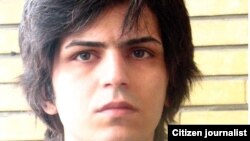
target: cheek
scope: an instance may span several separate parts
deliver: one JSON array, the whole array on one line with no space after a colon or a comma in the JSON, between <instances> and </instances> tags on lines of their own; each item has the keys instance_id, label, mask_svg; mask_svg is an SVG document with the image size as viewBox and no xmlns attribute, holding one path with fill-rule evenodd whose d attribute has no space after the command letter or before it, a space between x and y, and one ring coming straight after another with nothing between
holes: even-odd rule
<instances>
[{"instance_id":1,"label":"cheek","mask_svg":"<svg viewBox=\"0 0 250 141\"><path fill-rule=\"evenodd\" d=\"M77 118L88 118L84 115L88 115L89 110L89 106L88 106L91 100L91 93L92 95L94 89L91 80L93 79L88 78L80 73L76 71L72 70L70 72L63 70L65 71L58 71L54 73L52 81L56 100L56 106L58 110L59 115L62 121L62 122L71 124L72 121L77 121ZM74 116L68 116L70 115L76 115Z\"/></svg>"},{"instance_id":2,"label":"cheek","mask_svg":"<svg viewBox=\"0 0 250 141\"><path fill-rule=\"evenodd\" d=\"M144 93L148 93L149 97L154 97L160 99L165 98L166 93L167 89L168 81L168 77L166 72L165 69L154 69L156 70L151 69L146 72L145 70L144 73L145 74L141 74L136 75L139 76L137 84L137 87L141 87L142 90L147 91Z\"/></svg>"},{"instance_id":3,"label":"cheek","mask_svg":"<svg viewBox=\"0 0 250 141\"><path fill-rule=\"evenodd\" d=\"M153 107L155 109L151 109L156 112L160 112L161 114L166 98L167 84L167 80L165 80L158 78L158 80L152 81L148 81L151 82L148 87L149 87L148 92L148 102L150 103L147 103Z\"/></svg>"},{"instance_id":4,"label":"cheek","mask_svg":"<svg viewBox=\"0 0 250 141\"><path fill-rule=\"evenodd\" d=\"M84 96L88 97L89 95L85 92L89 92L90 94L92 87L93 79L91 79L91 75L85 72L83 72L83 69L71 67L72 66L68 66L66 67L56 67L58 68L54 70L52 78L52 82L54 89L54 90L56 97L61 98L70 99L78 99L76 98L80 96Z\"/></svg>"},{"instance_id":5,"label":"cheek","mask_svg":"<svg viewBox=\"0 0 250 141\"><path fill-rule=\"evenodd\" d=\"M162 109L164 105L166 96L168 81L168 79L166 71L163 69L157 69L159 70L154 70L144 71L144 74L138 75L134 89L136 89L141 92L139 92L141 101L142 101L145 108L145 112L149 110L153 113L162 113Z\"/></svg>"},{"instance_id":6,"label":"cheek","mask_svg":"<svg viewBox=\"0 0 250 141\"><path fill-rule=\"evenodd\" d=\"M144 77L144 79L140 81L141 90L140 97L136 100L140 101L140 105L142 109L144 120L145 122L146 120L147 124L145 128L151 129L155 129L157 126L161 118L165 101L167 88L167 83L168 79L163 77L164 75L161 75L162 77L159 77L159 73L153 74L152 75L152 71L147 77Z\"/></svg>"}]
</instances>

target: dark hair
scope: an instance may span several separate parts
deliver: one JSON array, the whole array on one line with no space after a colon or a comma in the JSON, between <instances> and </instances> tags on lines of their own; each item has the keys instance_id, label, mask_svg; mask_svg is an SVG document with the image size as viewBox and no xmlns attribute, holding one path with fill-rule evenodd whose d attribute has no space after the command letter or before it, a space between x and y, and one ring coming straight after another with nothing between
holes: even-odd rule
<instances>
[{"instance_id":1,"label":"dark hair","mask_svg":"<svg viewBox=\"0 0 250 141\"><path fill-rule=\"evenodd\" d=\"M28 102L35 113L48 127L45 136L46 140L51 140L63 141L64 132L62 124L58 115L49 115L44 112L43 108L45 101L49 101L54 102L54 97L51 76L54 55L58 46L60 39L69 34L84 29L89 25L106 9L121 3L121 1L111 0L27 0L25 5L22 20L19 29L19 41L24 67L24 72L19 82L22 86ZM178 111L182 102L189 97L189 93L193 80L199 77L199 72L193 60L194 50L192 42L191 29L188 13L183 0L129 0L129 8L125 17L123 31L129 31L138 21L142 8L146 5L154 13L157 18L164 49L165 61L168 71L169 80L168 87L166 94L166 99L170 104L164 107L163 114L155 132L154 140L160 141L166 139L166 134L164 124L168 124L174 120L174 116Z\"/></svg>"}]
</instances>

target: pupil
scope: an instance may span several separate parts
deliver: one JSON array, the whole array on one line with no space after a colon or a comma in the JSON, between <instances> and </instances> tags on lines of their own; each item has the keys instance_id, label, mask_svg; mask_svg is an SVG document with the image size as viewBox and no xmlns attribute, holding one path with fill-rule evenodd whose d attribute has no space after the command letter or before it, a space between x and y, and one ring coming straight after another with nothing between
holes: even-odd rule
<instances>
[{"instance_id":1,"label":"pupil","mask_svg":"<svg viewBox=\"0 0 250 141\"><path fill-rule=\"evenodd\" d=\"M90 54L88 53L82 53L81 55L80 53L80 58L83 60L88 60L90 58Z\"/></svg>"},{"instance_id":2,"label":"pupil","mask_svg":"<svg viewBox=\"0 0 250 141\"><path fill-rule=\"evenodd\" d=\"M140 58L144 56L144 51L138 50L137 49L134 53L135 57L139 57L137 58L141 57Z\"/></svg>"}]
</instances>

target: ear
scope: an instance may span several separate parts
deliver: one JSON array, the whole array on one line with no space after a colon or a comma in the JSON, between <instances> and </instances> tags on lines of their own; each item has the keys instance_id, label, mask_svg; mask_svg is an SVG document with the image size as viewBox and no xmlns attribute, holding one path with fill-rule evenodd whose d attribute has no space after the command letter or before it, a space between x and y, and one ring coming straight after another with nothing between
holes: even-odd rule
<instances>
[{"instance_id":1,"label":"ear","mask_svg":"<svg viewBox=\"0 0 250 141\"><path fill-rule=\"evenodd\" d=\"M42 107L45 112L50 115L54 115L58 113L57 110L56 106L51 102L50 101L46 101L43 105Z\"/></svg>"}]
</instances>

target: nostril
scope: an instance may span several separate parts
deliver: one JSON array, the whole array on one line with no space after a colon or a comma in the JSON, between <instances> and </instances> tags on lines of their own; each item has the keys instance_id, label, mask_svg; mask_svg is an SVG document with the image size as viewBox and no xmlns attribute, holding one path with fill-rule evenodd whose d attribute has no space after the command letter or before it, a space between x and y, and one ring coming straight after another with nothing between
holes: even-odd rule
<instances>
[{"instance_id":1,"label":"nostril","mask_svg":"<svg viewBox=\"0 0 250 141\"><path fill-rule=\"evenodd\" d=\"M106 87L127 87L127 83L125 82L116 82L112 81L114 82L105 83L103 84L105 88Z\"/></svg>"},{"instance_id":2,"label":"nostril","mask_svg":"<svg viewBox=\"0 0 250 141\"><path fill-rule=\"evenodd\" d=\"M104 84L104 87L110 87L111 86L110 82L109 84Z\"/></svg>"}]
</instances>

